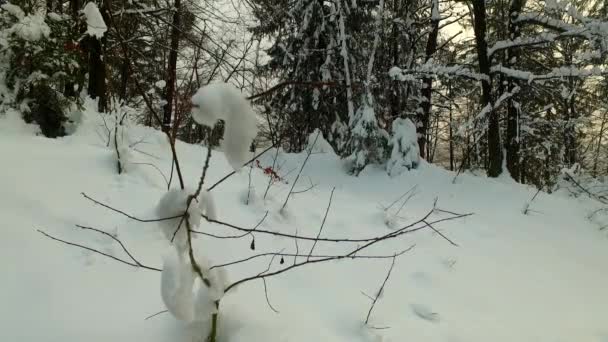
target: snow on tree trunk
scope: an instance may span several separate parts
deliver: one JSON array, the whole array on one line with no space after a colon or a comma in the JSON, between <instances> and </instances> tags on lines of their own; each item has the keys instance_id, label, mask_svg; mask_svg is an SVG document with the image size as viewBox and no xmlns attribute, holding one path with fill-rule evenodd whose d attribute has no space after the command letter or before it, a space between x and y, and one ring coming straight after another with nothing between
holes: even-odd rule
<instances>
[{"instance_id":1,"label":"snow on tree trunk","mask_svg":"<svg viewBox=\"0 0 608 342\"><path fill-rule=\"evenodd\" d=\"M103 38L104 35L107 30L107 27L99 9L95 3L89 1L82 11L86 19L87 29L87 34L92 37L99 39Z\"/></svg>"},{"instance_id":2,"label":"snow on tree trunk","mask_svg":"<svg viewBox=\"0 0 608 342\"><path fill-rule=\"evenodd\" d=\"M406 170L410 170L417 167L419 165L420 159L416 127L409 119L398 118L393 122L391 143L392 147L391 156L387 164L387 171L390 176L396 176L402 173Z\"/></svg>"}]
</instances>

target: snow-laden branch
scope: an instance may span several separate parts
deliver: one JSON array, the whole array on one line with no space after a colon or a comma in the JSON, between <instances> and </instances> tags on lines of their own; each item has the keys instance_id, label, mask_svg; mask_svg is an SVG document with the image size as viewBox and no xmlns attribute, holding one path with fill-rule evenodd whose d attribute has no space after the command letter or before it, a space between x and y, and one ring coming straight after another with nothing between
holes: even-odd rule
<instances>
[{"instance_id":1,"label":"snow-laden branch","mask_svg":"<svg viewBox=\"0 0 608 342\"><path fill-rule=\"evenodd\" d=\"M545 74L535 74L531 72L505 67L501 65L491 67L491 72L495 74L498 73L503 74L512 78L526 81L529 83L536 81L555 79L560 79L570 77L576 77L581 78L597 76L603 76L608 74L608 70L605 68L597 66L586 68L580 68L573 66L564 66L551 69L551 71Z\"/></svg>"},{"instance_id":2,"label":"snow-laden branch","mask_svg":"<svg viewBox=\"0 0 608 342\"><path fill-rule=\"evenodd\" d=\"M404 81L413 81L422 78L443 76L448 77L462 77L479 81L482 80L489 80L487 76L477 73L462 65L454 65L450 66L434 64L432 59L426 63L417 67L404 69L394 66L389 71L389 76L395 80Z\"/></svg>"}]
</instances>

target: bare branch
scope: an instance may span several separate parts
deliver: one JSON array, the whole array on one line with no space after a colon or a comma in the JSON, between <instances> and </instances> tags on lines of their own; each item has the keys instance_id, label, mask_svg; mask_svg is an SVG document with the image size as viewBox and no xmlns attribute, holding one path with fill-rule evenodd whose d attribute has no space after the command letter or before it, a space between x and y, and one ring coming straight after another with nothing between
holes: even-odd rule
<instances>
[{"instance_id":1,"label":"bare branch","mask_svg":"<svg viewBox=\"0 0 608 342\"><path fill-rule=\"evenodd\" d=\"M87 250L104 256L124 264L137 268L141 268L149 270L157 271L159 272L163 270L153 267L127 261L114 256L86 246L72 242L60 239L49 234L39 229L37 229L38 232L51 239L65 244Z\"/></svg>"},{"instance_id":2,"label":"bare branch","mask_svg":"<svg viewBox=\"0 0 608 342\"><path fill-rule=\"evenodd\" d=\"M389 279L395 264L396 256L391 259L393 260L392 261L390 267L384 280L379 290L376 295L373 299L372 303L366 317L365 324L369 324L369 319L374 308L377 302L383 294L384 288L388 280Z\"/></svg>"},{"instance_id":3,"label":"bare branch","mask_svg":"<svg viewBox=\"0 0 608 342\"><path fill-rule=\"evenodd\" d=\"M106 204L92 198L87 195L83 192L81 194L87 199L91 201L96 204L106 208L110 210L120 214L133 220L140 222L157 222L170 220L182 217L184 215L183 214L162 218L148 219L144 219L138 218L125 212L118 209L112 207Z\"/></svg>"},{"instance_id":4,"label":"bare branch","mask_svg":"<svg viewBox=\"0 0 608 342\"><path fill-rule=\"evenodd\" d=\"M329 200L322 223L319 229L319 231L308 255L307 260L309 260L312 254L314 249L316 246L325 224L331 205L335 188L336 187L333 187L331 192Z\"/></svg>"},{"instance_id":5,"label":"bare branch","mask_svg":"<svg viewBox=\"0 0 608 342\"><path fill-rule=\"evenodd\" d=\"M311 155L313 149L319 137L320 133L320 131L318 131L312 145L308 149L306 157L301 167L299 172L294 181L292 184L290 191L287 196L280 210L282 212L285 208L296 184L299 178Z\"/></svg>"}]
</instances>

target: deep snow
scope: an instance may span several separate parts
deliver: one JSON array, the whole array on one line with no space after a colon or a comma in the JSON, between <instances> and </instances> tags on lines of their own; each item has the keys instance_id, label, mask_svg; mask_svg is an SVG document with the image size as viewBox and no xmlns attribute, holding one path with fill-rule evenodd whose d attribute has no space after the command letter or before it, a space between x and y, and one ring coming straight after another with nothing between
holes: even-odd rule
<instances>
[{"instance_id":1,"label":"deep snow","mask_svg":"<svg viewBox=\"0 0 608 342\"><path fill-rule=\"evenodd\" d=\"M399 258L383 294L372 315L371 325L388 329L371 329L363 325L371 301L360 293L375 294L385 275L391 260L342 261L302 268L268 280L270 302L280 313L275 313L267 306L261 282L248 283L227 294L221 305L219 339L223 342L295 342L440 341L445 342L608 341L608 240L586 216L597 207L589 200L541 193L531 205L529 216L521 212L536 190L509 181L462 175L452 185L453 173L423 163L419 168L390 179L382 168L367 167L358 178L347 176L339 159L330 153L313 153L295 190L316 184L313 190L292 196L285 213L278 212L292 184L277 182L270 190L267 200L262 199L268 179L261 169L252 169L253 200L246 206L249 167L213 190L219 219L251 228L269 210L262 228L316 236L332 187L336 188L323 236L376 236L390 231L383 208L413 187L415 194L396 217L389 217L395 225L418 219L430 209L436 197L440 208L460 213L473 212L473 216L436 225L441 232L460 245L456 248L428 229L385 244L373 251L389 253L415 244L415 249ZM0 153L2 160L0 183L0 268L3 278L0 294L0 341L189 341L193 334L204 335L205 327L185 327L166 312L146 321L146 317L164 309L160 294L160 273L126 266L90 252L60 244L41 235L37 229L123 257L121 249L108 238L75 228L75 223L114 232L143 263L160 268L169 247L157 224L132 221L83 199L81 191L139 217L156 218L156 205L166 191L163 177L150 165L136 164L123 175L117 175L113 151L105 146L103 125L96 114L90 112L74 135L54 141L33 135L34 130L13 116L0 118ZM251 237L235 240L196 239L197 250L216 264L266 251L295 250L292 240L256 235L256 252L250 250ZM164 135L149 128L130 126L129 137L134 142L144 138L132 155L135 162L153 163L168 175L171 158ZM205 156L204 147L178 143L177 147L187 186L196 186ZM291 183L306 155L280 154L280 173ZM229 280L265 270L269 259L227 268ZM207 185L219 179L232 169L219 151L213 154ZM201 230L229 234L235 232L203 222ZM314 250L327 253L338 252L339 247L323 244ZM262 166L272 165L272 151L259 159Z\"/></svg>"}]
</instances>

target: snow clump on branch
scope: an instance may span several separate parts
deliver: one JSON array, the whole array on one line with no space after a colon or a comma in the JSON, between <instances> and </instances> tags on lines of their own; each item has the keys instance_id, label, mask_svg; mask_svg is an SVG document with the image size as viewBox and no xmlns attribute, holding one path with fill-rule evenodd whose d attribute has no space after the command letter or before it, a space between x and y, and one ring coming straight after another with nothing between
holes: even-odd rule
<instances>
[{"instance_id":1,"label":"snow clump on branch","mask_svg":"<svg viewBox=\"0 0 608 342\"><path fill-rule=\"evenodd\" d=\"M197 263L201 269L202 274L207 278L208 284L202 282L193 271L193 267L185 253L180 253L175 250L173 250L165 256L163 266L163 271L161 275L161 296L169 312L178 319L187 323L198 321L206 321L210 319L212 314L217 313L217 307L216 302L221 299L224 294L224 289L227 284L227 277L223 268L215 268L211 269L209 261L205 258L201 257L197 257Z\"/></svg>"},{"instance_id":2,"label":"snow clump on branch","mask_svg":"<svg viewBox=\"0 0 608 342\"><path fill-rule=\"evenodd\" d=\"M227 83L215 83L203 87L198 90L192 99L193 108L192 113L193 119L199 124L211 127L220 119L225 120L225 128L222 146L227 159L230 164L235 170L239 170L249 158L249 148L257 134L257 126L255 114L248 101L242 93L235 87Z\"/></svg>"}]
</instances>

